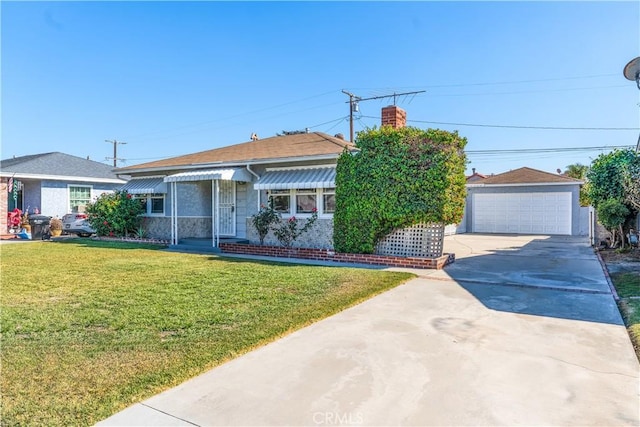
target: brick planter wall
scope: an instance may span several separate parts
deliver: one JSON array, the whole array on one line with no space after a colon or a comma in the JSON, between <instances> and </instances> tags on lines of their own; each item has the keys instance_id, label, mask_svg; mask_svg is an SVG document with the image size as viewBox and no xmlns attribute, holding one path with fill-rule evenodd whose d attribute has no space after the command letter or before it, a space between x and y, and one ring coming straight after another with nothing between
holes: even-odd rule
<instances>
[{"instance_id":1,"label":"brick planter wall","mask_svg":"<svg viewBox=\"0 0 640 427\"><path fill-rule=\"evenodd\" d=\"M455 261L455 254L445 254L441 257L435 258L404 257L369 254L356 254L338 253L329 249L307 248L286 248L279 246L263 246L234 243L220 243L220 248L223 253L227 253L276 257L308 259L313 260L376 265L411 268L430 269L441 269L446 265Z\"/></svg>"}]
</instances>

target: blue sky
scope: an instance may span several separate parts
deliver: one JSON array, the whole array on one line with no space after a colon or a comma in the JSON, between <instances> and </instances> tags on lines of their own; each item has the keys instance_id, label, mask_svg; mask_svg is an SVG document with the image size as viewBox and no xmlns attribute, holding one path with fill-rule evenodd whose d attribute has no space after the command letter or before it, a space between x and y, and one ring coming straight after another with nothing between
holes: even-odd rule
<instances>
[{"instance_id":1,"label":"blue sky","mask_svg":"<svg viewBox=\"0 0 640 427\"><path fill-rule=\"evenodd\" d=\"M640 54L640 2L317 2L1 2L2 158L54 151L59 151L108 163L113 147L105 139L127 142L118 146L119 165L130 165L247 141L253 132L264 138L289 129L349 134L348 104L342 88L363 98L410 91L427 91L414 97L399 97L397 104L407 111L408 125L455 130L468 139L469 171L473 167L482 173L498 173L525 166L553 172L575 162L587 164L604 150L584 147L635 146L640 125L639 90L621 74L625 64ZM355 131L379 125L380 110L392 99L362 101L355 122ZM552 130L503 128L491 125L512 126L594 128L629 128L633 130ZM520 151L550 148L543 152Z\"/></svg>"}]
</instances>

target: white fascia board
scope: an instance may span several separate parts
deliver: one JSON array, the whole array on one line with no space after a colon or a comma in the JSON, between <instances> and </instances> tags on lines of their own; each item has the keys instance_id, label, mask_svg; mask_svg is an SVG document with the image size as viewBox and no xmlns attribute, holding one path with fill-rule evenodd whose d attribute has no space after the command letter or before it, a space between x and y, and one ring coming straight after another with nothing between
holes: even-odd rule
<instances>
[{"instance_id":1,"label":"white fascia board","mask_svg":"<svg viewBox=\"0 0 640 427\"><path fill-rule=\"evenodd\" d=\"M337 166L337 164L315 164L313 165L296 166L284 167L280 167L266 168L267 173L268 172L272 171L289 170L303 170L316 169L331 168L335 169Z\"/></svg>"},{"instance_id":2,"label":"white fascia board","mask_svg":"<svg viewBox=\"0 0 640 427\"><path fill-rule=\"evenodd\" d=\"M581 181L579 182L571 182L563 183L559 182L547 183L525 183L503 184L466 184L466 188L484 188L507 187L520 187L543 186L558 186L577 185L581 185L585 183Z\"/></svg>"},{"instance_id":3,"label":"white fascia board","mask_svg":"<svg viewBox=\"0 0 640 427\"><path fill-rule=\"evenodd\" d=\"M2 172L0 176L5 177L10 177L26 179L46 180L57 181L77 181L97 183L104 183L123 184L128 181L120 179L100 178L91 177L71 176L51 175L18 173Z\"/></svg>"},{"instance_id":4,"label":"white fascia board","mask_svg":"<svg viewBox=\"0 0 640 427\"><path fill-rule=\"evenodd\" d=\"M277 158L244 161L226 162L213 162L184 165L179 165L149 168L141 169L117 171L115 173L119 175L128 175L151 172L187 170L196 169L203 169L209 167L219 169L238 167L244 167L247 165L259 165L277 163L291 163L304 161L327 160L337 159L341 154L328 154L326 155Z\"/></svg>"}]
</instances>

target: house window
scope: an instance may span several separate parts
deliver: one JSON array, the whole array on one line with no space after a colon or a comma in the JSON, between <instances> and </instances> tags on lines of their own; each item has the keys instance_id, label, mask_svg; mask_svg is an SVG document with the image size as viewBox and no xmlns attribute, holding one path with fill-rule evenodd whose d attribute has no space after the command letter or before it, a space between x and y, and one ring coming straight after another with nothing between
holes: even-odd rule
<instances>
[{"instance_id":1,"label":"house window","mask_svg":"<svg viewBox=\"0 0 640 427\"><path fill-rule=\"evenodd\" d=\"M148 213L151 214L164 214L164 196L157 196L157 195L149 198L148 207Z\"/></svg>"},{"instance_id":2,"label":"house window","mask_svg":"<svg viewBox=\"0 0 640 427\"><path fill-rule=\"evenodd\" d=\"M140 200L143 206L144 214L149 215L164 215L164 195L158 194L140 194L138 195L134 195L135 198Z\"/></svg>"},{"instance_id":3,"label":"house window","mask_svg":"<svg viewBox=\"0 0 640 427\"><path fill-rule=\"evenodd\" d=\"M335 212L335 188L324 188L322 194L323 192L323 213L327 214Z\"/></svg>"},{"instance_id":4,"label":"house window","mask_svg":"<svg viewBox=\"0 0 640 427\"><path fill-rule=\"evenodd\" d=\"M272 190L270 193L270 199L273 204L273 209L280 213L290 213L291 210L290 201L291 190Z\"/></svg>"},{"instance_id":5,"label":"house window","mask_svg":"<svg viewBox=\"0 0 640 427\"><path fill-rule=\"evenodd\" d=\"M319 188L317 189L301 189L291 190L287 189L271 190L267 193L269 202L277 212L282 214L301 215L309 215L313 213L315 209L319 215L332 215L335 211L335 188Z\"/></svg>"},{"instance_id":6,"label":"house window","mask_svg":"<svg viewBox=\"0 0 640 427\"><path fill-rule=\"evenodd\" d=\"M91 194L92 186L68 186L69 190L70 212L75 213L84 213L87 205L91 200Z\"/></svg>"},{"instance_id":7,"label":"house window","mask_svg":"<svg viewBox=\"0 0 640 427\"><path fill-rule=\"evenodd\" d=\"M296 213L300 214L311 213L317 209L316 197L317 197L315 189L297 189L296 192Z\"/></svg>"}]
</instances>

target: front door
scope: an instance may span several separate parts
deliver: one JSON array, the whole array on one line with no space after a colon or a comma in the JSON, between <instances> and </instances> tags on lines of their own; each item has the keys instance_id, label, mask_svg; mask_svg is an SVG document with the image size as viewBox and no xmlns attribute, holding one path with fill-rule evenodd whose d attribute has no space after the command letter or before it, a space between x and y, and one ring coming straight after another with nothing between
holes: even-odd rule
<instances>
[{"instance_id":1,"label":"front door","mask_svg":"<svg viewBox=\"0 0 640 427\"><path fill-rule=\"evenodd\" d=\"M218 180L219 188L219 235L224 236L235 236L236 232L235 209L235 181Z\"/></svg>"}]
</instances>

